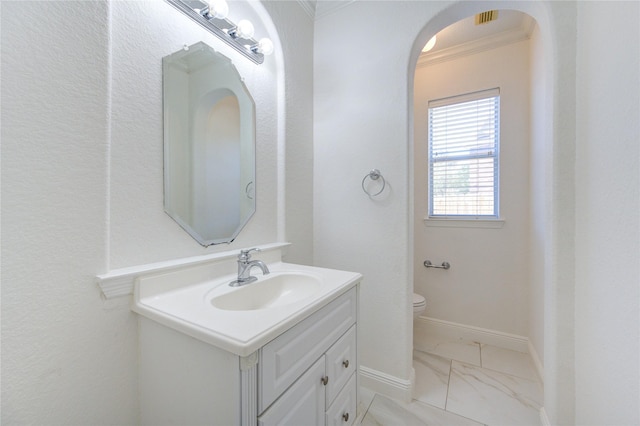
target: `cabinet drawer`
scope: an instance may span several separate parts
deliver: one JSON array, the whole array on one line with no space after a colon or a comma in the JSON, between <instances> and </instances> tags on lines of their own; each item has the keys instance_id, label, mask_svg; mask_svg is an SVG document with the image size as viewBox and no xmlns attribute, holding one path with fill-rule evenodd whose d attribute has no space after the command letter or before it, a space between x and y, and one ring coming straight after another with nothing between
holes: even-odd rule
<instances>
[{"instance_id":1,"label":"cabinet drawer","mask_svg":"<svg viewBox=\"0 0 640 426\"><path fill-rule=\"evenodd\" d=\"M354 325L326 352L326 374L329 379L327 387L327 407L331 404L338 393L349 379L352 374L356 369L356 326Z\"/></svg>"},{"instance_id":2,"label":"cabinet drawer","mask_svg":"<svg viewBox=\"0 0 640 426\"><path fill-rule=\"evenodd\" d=\"M260 413L268 407L306 370L347 330L355 323L357 314L356 309L357 296L355 287L310 316L263 347L260 352L258 390L258 412Z\"/></svg>"},{"instance_id":3,"label":"cabinet drawer","mask_svg":"<svg viewBox=\"0 0 640 426\"><path fill-rule=\"evenodd\" d=\"M356 417L357 403L357 390L356 375L352 374L349 378L345 386L340 392L333 403L326 412L326 426L347 426L353 424Z\"/></svg>"}]
</instances>

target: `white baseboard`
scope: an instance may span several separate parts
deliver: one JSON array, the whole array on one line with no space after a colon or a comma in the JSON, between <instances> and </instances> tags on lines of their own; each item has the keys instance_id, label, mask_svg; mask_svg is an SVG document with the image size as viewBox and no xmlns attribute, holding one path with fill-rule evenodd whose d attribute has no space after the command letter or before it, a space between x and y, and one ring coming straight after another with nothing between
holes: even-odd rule
<instances>
[{"instance_id":1,"label":"white baseboard","mask_svg":"<svg viewBox=\"0 0 640 426\"><path fill-rule=\"evenodd\" d=\"M378 393L400 401L409 402L412 400L412 380L405 380L361 365L359 369L360 375L360 385L376 393Z\"/></svg>"},{"instance_id":2,"label":"white baseboard","mask_svg":"<svg viewBox=\"0 0 640 426\"><path fill-rule=\"evenodd\" d=\"M528 352L533 362L536 369L537 374L541 384L544 384L544 372L542 363L536 350L530 340L528 342Z\"/></svg>"},{"instance_id":3,"label":"white baseboard","mask_svg":"<svg viewBox=\"0 0 640 426\"><path fill-rule=\"evenodd\" d=\"M460 324L422 316L414 320L414 339L419 338L422 334L434 336L435 335L449 338L453 341L459 340L469 342L476 342L490 345L525 353L529 353L529 341L527 337L502 332L478 327Z\"/></svg>"}]
</instances>

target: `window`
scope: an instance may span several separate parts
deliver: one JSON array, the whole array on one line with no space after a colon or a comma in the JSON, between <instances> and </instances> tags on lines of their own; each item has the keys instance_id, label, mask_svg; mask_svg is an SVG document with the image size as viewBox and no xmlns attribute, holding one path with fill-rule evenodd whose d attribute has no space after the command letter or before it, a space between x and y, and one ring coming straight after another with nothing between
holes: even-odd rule
<instances>
[{"instance_id":1,"label":"window","mask_svg":"<svg viewBox=\"0 0 640 426\"><path fill-rule=\"evenodd\" d=\"M472 219L499 219L499 162L500 96L498 88L429 102L428 109L429 129L428 133L429 155L429 218Z\"/></svg>"}]
</instances>

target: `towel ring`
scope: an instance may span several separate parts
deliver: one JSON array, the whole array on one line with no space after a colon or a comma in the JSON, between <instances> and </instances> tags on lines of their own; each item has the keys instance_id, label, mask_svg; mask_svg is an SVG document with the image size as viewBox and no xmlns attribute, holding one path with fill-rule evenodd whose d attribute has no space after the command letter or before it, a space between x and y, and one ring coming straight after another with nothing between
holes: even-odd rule
<instances>
[{"instance_id":1,"label":"towel ring","mask_svg":"<svg viewBox=\"0 0 640 426\"><path fill-rule=\"evenodd\" d=\"M363 190L368 196L373 197L377 196L383 192L386 186L386 181L378 169L373 169L363 178L361 186ZM377 181L378 179L382 179L382 187L377 193L371 194L365 187L365 182L367 178L369 178L374 181Z\"/></svg>"}]
</instances>

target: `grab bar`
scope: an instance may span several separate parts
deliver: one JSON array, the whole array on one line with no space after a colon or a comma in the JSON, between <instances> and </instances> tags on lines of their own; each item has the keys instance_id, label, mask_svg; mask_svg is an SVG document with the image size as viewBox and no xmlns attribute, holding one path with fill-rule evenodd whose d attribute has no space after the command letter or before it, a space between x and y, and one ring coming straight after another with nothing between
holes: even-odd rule
<instances>
[{"instance_id":1,"label":"grab bar","mask_svg":"<svg viewBox=\"0 0 640 426\"><path fill-rule=\"evenodd\" d=\"M444 261L440 266L435 265L434 266L430 260L425 260L424 263L423 263L426 268L436 268L448 270L451 266L449 262Z\"/></svg>"}]
</instances>

